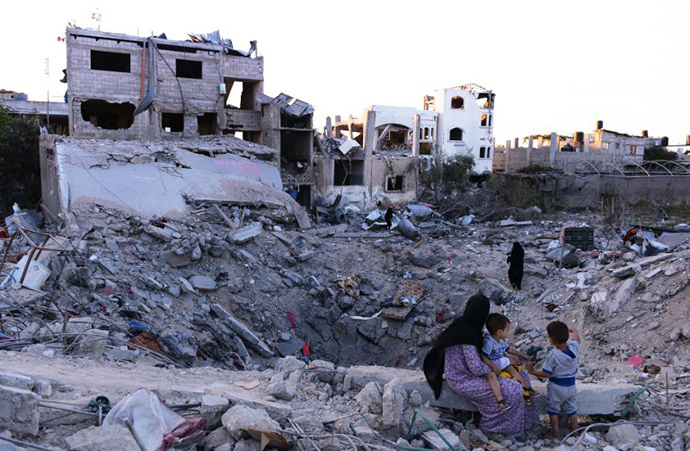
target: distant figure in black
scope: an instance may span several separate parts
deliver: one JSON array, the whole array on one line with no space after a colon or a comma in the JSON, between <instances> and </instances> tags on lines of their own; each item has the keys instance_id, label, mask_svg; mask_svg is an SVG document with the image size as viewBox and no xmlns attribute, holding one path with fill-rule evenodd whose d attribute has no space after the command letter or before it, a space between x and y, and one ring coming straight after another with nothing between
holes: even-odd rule
<instances>
[{"instance_id":1,"label":"distant figure in black","mask_svg":"<svg viewBox=\"0 0 690 451\"><path fill-rule=\"evenodd\" d=\"M509 280L513 288L520 291L523 276L524 266L524 250L519 242L514 242L512 249L508 257L507 261L510 265L508 272Z\"/></svg>"}]
</instances>

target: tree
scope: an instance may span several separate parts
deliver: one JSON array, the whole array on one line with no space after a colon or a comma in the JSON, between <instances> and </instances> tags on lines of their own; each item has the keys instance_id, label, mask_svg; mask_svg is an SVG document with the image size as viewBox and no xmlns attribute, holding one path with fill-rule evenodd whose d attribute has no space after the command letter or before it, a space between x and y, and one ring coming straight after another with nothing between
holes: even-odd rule
<instances>
[{"instance_id":1,"label":"tree","mask_svg":"<svg viewBox=\"0 0 690 451\"><path fill-rule=\"evenodd\" d=\"M676 152L670 151L665 147L659 146L655 146L644 150L643 158L645 161L660 160L672 161L678 159L678 155Z\"/></svg>"},{"instance_id":2,"label":"tree","mask_svg":"<svg viewBox=\"0 0 690 451\"><path fill-rule=\"evenodd\" d=\"M13 114L10 109L0 106L0 215L4 217L12 213L12 204L16 202L23 208L36 208L40 202L41 196L40 167L39 160L39 125L37 119L33 117L27 118Z\"/></svg>"}]
</instances>

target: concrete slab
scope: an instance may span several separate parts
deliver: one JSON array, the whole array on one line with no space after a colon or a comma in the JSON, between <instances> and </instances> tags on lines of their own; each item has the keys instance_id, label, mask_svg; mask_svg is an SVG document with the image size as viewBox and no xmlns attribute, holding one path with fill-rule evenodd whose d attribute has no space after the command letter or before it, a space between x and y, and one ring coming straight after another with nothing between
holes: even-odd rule
<instances>
[{"instance_id":1,"label":"concrete slab","mask_svg":"<svg viewBox=\"0 0 690 451\"><path fill-rule=\"evenodd\" d=\"M417 370L392 369L387 367L365 366L357 366L348 368L346 375L352 378L352 385L354 389L361 388L369 381L376 381L382 386L389 382L396 377L400 377L404 388L408 394L414 390L419 391L424 401L428 401L433 406L472 411L478 410L470 403L456 394L444 383L442 393L438 400L434 399L433 392L427 382L422 371ZM578 413L586 415L613 415L621 412L632 395L640 389L636 386L629 384L616 384L582 383L578 382ZM533 386L537 392L544 395L536 397L537 406L540 413L546 414L546 383L533 380Z\"/></svg>"},{"instance_id":2,"label":"concrete slab","mask_svg":"<svg viewBox=\"0 0 690 451\"><path fill-rule=\"evenodd\" d=\"M37 435L39 424L39 412L38 407L39 397L34 392L13 387L0 386L0 423L1 427L13 432L23 434Z\"/></svg>"}]
</instances>

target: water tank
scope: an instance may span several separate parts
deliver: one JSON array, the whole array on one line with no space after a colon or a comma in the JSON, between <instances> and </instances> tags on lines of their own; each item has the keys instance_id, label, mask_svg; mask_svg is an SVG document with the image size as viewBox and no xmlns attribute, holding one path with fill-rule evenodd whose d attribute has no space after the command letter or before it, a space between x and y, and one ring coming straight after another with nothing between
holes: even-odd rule
<instances>
[{"instance_id":1,"label":"water tank","mask_svg":"<svg viewBox=\"0 0 690 451\"><path fill-rule=\"evenodd\" d=\"M648 138L648 130L642 130L641 135L642 137L647 138Z\"/></svg>"},{"instance_id":2,"label":"water tank","mask_svg":"<svg viewBox=\"0 0 690 451\"><path fill-rule=\"evenodd\" d=\"M690 135L687 135L686 138L686 145L690 145Z\"/></svg>"},{"instance_id":3,"label":"water tank","mask_svg":"<svg viewBox=\"0 0 690 451\"><path fill-rule=\"evenodd\" d=\"M598 122L597 120L596 126L596 130L602 130L603 128L603 121L599 120Z\"/></svg>"},{"instance_id":4,"label":"water tank","mask_svg":"<svg viewBox=\"0 0 690 451\"><path fill-rule=\"evenodd\" d=\"M661 138L661 146L664 147L668 146L669 142L669 141L668 137L665 137L665 136Z\"/></svg>"},{"instance_id":5,"label":"water tank","mask_svg":"<svg viewBox=\"0 0 690 451\"><path fill-rule=\"evenodd\" d=\"M583 143L584 141L584 133L580 131L575 133L575 141L578 143Z\"/></svg>"}]
</instances>

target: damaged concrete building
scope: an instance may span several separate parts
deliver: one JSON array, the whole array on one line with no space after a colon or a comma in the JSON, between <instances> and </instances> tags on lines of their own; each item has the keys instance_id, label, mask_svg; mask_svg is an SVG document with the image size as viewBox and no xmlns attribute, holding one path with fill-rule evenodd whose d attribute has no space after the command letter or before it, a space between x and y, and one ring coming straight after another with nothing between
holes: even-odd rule
<instances>
[{"instance_id":1,"label":"damaged concrete building","mask_svg":"<svg viewBox=\"0 0 690 451\"><path fill-rule=\"evenodd\" d=\"M59 134L68 134L68 113L67 104L63 102L35 101L29 100L28 95L24 93L0 89L0 106L5 107L13 114L21 116L27 116L36 117L41 125L45 127L52 132Z\"/></svg>"},{"instance_id":2,"label":"damaged concrete building","mask_svg":"<svg viewBox=\"0 0 690 451\"><path fill-rule=\"evenodd\" d=\"M326 136L335 138L331 146L324 146L323 152L316 154L317 184L321 194L328 204L339 194L350 202L354 202L365 208L372 208L383 195L393 202L410 200L416 196L419 180L419 170L423 171L431 165L452 159L458 155L472 156L474 160L474 171L479 174L491 172L493 147L493 113L495 94L475 84L469 84L440 90L433 96L424 96L424 109L374 105L365 109L362 118L349 118L342 121L337 115L334 125L326 127Z\"/></svg>"},{"instance_id":3,"label":"damaged concrete building","mask_svg":"<svg viewBox=\"0 0 690 451\"><path fill-rule=\"evenodd\" d=\"M190 34L191 41L173 41L164 37L140 37L73 28L66 30L69 138L44 137L41 142L43 205L49 219L64 219L71 208L82 201L93 202L147 215L157 216L186 214L193 200L238 205L260 204L274 208L283 206L296 215L302 226L308 226L308 220L294 200L307 207L311 204L313 134L312 125L313 107L284 93L274 98L263 93L263 58L256 55L256 41L247 52L236 49L217 32L209 34ZM139 199L133 199L134 187Z\"/></svg>"}]
</instances>

